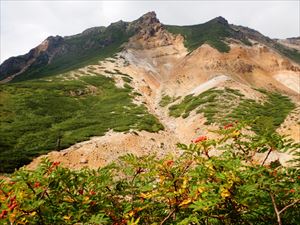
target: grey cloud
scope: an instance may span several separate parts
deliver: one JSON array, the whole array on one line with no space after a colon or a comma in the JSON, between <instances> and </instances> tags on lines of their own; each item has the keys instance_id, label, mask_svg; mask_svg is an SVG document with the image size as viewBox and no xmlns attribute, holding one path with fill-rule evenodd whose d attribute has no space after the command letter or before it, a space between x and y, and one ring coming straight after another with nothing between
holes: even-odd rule
<instances>
[{"instance_id":1,"label":"grey cloud","mask_svg":"<svg viewBox=\"0 0 300 225\"><path fill-rule=\"evenodd\" d=\"M75 34L81 32L85 29L94 26L106 26L113 22L120 20L129 21L136 19L148 11L156 11L158 17L162 23L183 25L203 23L217 16L223 16L231 23L251 27L272 38L284 38L300 35L299 26L299 1L1 1L1 55L0 60L1 62L11 56L23 54L27 52L46 38L51 35L60 35L62 36Z\"/></svg>"}]
</instances>

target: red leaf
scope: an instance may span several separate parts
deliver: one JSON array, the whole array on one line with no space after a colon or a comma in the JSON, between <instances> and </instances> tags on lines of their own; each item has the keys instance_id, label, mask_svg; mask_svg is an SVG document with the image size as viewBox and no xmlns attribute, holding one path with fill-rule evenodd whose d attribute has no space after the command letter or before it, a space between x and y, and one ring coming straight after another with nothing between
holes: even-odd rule
<instances>
[{"instance_id":1,"label":"red leaf","mask_svg":"<svg viewBox=\"0 0 300 225\"><path fill-rule=\"evenodd\" d=\"M40 185L40 182L35 182L34 185L35 188L40 187L41 183Z\"/></svg>"},{"instance_id":2,"label":"red leaf","mask_svg":"<svg viewBox=\"0 0 300 225\"><path fill-rule=\"evenodd\" d=\"M233 127L233 124L231 123L226 125L225 124L224 129L227 129Z\"/></svg>"},{"instance_id":3,"label":"red leaf","mask_svg":"<svg viewBox=\"0 0 300 225\"><path fill-rule=\"evenodd\" d=\"M90 191L90 195L96 195L96 192L92 190Z\"/></svg>"},{"instance_id":4,"label":"red leaf","mask_svg":"<svg viewBox=\"0 0 300 225\"><path fill-rule=\"evenodd\" d=\"M174 163L174 161L172 160L169 160L165 161L165 164L169 167L171 167Z\"/></svg>"},{"instance_id":5,"label":"red leaf","mask_svg":"<svg viewBox=\"0 0 300 225\"><path fill-rule=\"evenodd\" d=\"M195 143L196 143L204 141L208 139L207 136L200 136L192 141Z\"/></svg>"},{"instance_id":6,"label":"red leaf","mask_svg":"<svg viewBox=\"0 0 300 225\"><path fill-rule=\"evenodd\" d=\"M0 215L0 219L2 219L7 215L8 211L6 210L2 210L2 213Z\"/></svg>"},{"instance_id":7,"label":"red leaf","mask_svg":"<svg viewBox=\"0 0 300 225\"><path fill-rule=\"evenodd\" d=\"M59 165L61 163L57 161L52 163L52 167L55 167Z\"/></svg>"},{"instance_id":8,"label":"red leaf","mask_svg":"<svg viewBox=\"0 0 300 225\"><path fill-rule=\"evenodd\" d=\"M17 203L15 203L8 208L10 209L8 210L13 211L16 206L17 208Z\"/></svg>"}]
</instances>

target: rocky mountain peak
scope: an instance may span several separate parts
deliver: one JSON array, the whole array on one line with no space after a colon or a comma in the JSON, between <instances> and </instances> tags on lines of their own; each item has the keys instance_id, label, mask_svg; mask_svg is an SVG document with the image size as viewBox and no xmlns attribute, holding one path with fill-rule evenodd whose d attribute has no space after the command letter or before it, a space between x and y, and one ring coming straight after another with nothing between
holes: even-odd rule
<instances>
[{"instance_id":1,"label":"rocky mountain peak","mask_svg":"<svg viewBox=\"0 0 300 225\"><path fill-rule=\"evenodd\" d=\"M156 16L156 13L152 11L145 14L138 19L130 23L129 28L129 29L133 29L136 33L136 35L131 39L131 43L129 43L129 46L142 46L145 48L147 48L151 46L160 45L162 44L165 45L167 41L168 37L166 37L166 33L164 28ZM154 39L160 40L158 45L158 43L154 44L153 41L153 37L157 37ZM164 43L160 43L162 42L161 40L165 40ZM148 41L151 39L152 41ZM141 43L139 42L143 42L143 44Z\"/></svg>"},{"instance_id":2,"label":"rocky mountain peak","mask_svg":"<svg viewBox=\"0 0 300 225\"><path fill-rule=\"evenodd\" d=\"M228 21L223 17L221 16L219 16L210 21L215 21L216 22L224 25L228 25Z\"/></svg>"},{"instance_id":3,"label":"rocky mountain peak","mask_svg":"<svg viewBox=\"0 0 300 225\"><path fill-rule=\"evenodd\" d=\"M59 46L64 42L64 38L58 35L54 36L50 36L44 41L47 41L48 45L48 49L51 48L51 49L55 48Z\"/></svg>"},{"instance_id":4,"label":"rocky mountain peak","mask_svg":"<svg viewBox=\"0 0 300 225\"><path fill-rule=\"evenodd\" d=\"M141 31L145 33L153 34L155 31L159 30L162 26L162 25L156 16L156 13L152 11L145 14L138 19L136 20L131 23L131 27L133 27L135 31Z\"/></svg>"},{"instance_id":5,"label":"rocky mountain peak","mask_svg":"<svg viewBox=\"0 0 300 225\"><path fill-rule=\"evenodd\" d=\"M153 11L149 12L148 12L141 16L138 20L139 21L143 24L147 25L146 24L160 23L160 22L157 17L155 12Z\"/></svg>"}]
</instances>

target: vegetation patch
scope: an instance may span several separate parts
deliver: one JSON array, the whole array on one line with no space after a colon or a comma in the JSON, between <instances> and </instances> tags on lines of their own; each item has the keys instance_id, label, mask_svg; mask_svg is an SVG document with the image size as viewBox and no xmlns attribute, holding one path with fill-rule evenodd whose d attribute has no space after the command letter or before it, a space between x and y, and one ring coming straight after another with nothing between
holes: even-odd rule
<instances>
[{"instance_id":1,"label":"vegetation patch","mask_svg":"<svg viewBox=\"0 0 300 225\"><path fill-rule=\"evenodd\" d=\"M228 24L219 22L216 18L206 23L197 25L187 26L183 26L167 25L166 28L169 32L176 34L182 34L185 39L184 43L190 52L194 50L203 44L206 43L215 48L220 52L229 52L230 48L228 44L224 42L226 38L233 38L240 39L244 44L251 45L251 44L248 40L244 38L238 37L236 33Z\"/></svg>"},{"instance_id":2,"label":"vegetation patch","mask_svg":"<svg viewBox=\"0 0 300 225\"><path fill-rule=\"evenodd\" d=\"M132 103L133 96L132 89L128 84L125 88L117 88L112 79L102 76L82 76L75 80L62 80L57 77L53 77L52 81L41 80L37 80L1 85L0 88L0 121L1 125L0 134L0 172L11 172L15 169L31 161L33 157L46 153L51 150L66 148L78 142L89 139L89 137L103 135L110 129L117 131L128 131L129 129L142 130L146 130L150 132L156 132L164 128L155 117L149 114L143 105L138 106Z\"/></svg>"},{"instance_id":3,"label":"vegetation patch","mask_svg":"<svg viewBox=\"0 0 300 225\"><path fill-rule=\"evenodd\" d=\"M161 107L165 107L176 100L178 100L174 97L172 97L167 95L163 95L161 100L160 100L159 104Z\"/></svg>"},{"instance_id":4,"label":"vegetation patch","mask_svg":"<svg viewBox=\"0 0 300 225\"><path fill-rule=\"evenodd\" d=\"M184 118L188 116L191 111L196 110L197 113L203 113L207 120L206 124L218 123L223 125L231 121L239 120L242 121L255 121L252 125L253 130L257 133L271 132L272 134L276 130L285 119L288 114L295 108L295 106L288 97L275 93L259 90L259 91L265 95L266 99L264 102L260 103L254 100L245 98L238 90L228 88L222 89L224 90L211 89L202 93L198 96L188 95L179 103L169 107L169 115L176 117L182 116Z\"/></svg>"},{"instance_id":5,"label":"vegetation patch","mask_svg":"<svg viewBox=\"0 0 300 225\"><path fill-rule=\"evenodd\" d=\"M131 83L132 80L133 79L126 76L122 76L122 80L127 83Z\"/></svg>"},{"instance_id":6,"label":"vegetation patch","mask_svg":"<svg viewBox=\"0 0 300 225\"><path fill-rule=\"evenodd\" d=\"M276 49L281 53L287 57L298 63L300 63L300 52L295 49L290 49L286 47L281 44L277 43L276 45L275 43L275 49Z\"/></svg>"},{"instance_id":7,"label":"vegetation patch","mask_svg":"<svg viewBox=\"0 0 300 225\"><path fill-rule=\"evenodd\" d=\"M171 116L178 117L189 113L200 106L214 104L215 99L220 96L225 91L221 90L211 89L209 90L204 92L197 96L191 95L187 95L180 103L173 105L169 107L170 113Z\"/></svg>"},{"instance_id":8,"label":"vegetation patch","mask_svg":"<svg viewBox=\"0 0 300 225\"><path fill-rule=\"evenodd\" d=\"M266 95L266 101L262 103L258 103L252 100L248 99L244 99L228 116L228 117L240 120L246 120L250 121L252 120L256 122L252 126L253 130L257 133L262 134L267 132L271 133L275 131L284 121L288 114L295 108L295 104L291 102L291 100L287 97L275 92L268 92L263 90L259 90Z\"/></svg>"}]
</instances>

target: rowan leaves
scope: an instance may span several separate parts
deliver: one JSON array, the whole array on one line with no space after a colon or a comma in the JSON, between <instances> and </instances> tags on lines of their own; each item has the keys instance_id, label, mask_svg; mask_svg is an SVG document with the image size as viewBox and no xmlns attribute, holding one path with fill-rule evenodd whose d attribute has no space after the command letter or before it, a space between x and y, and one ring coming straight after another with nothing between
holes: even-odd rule
<instances>
[{"instance_id":1,"label":"rowan leaves","mask_svg":"<svg viewBox=\"0 0 300 225\"><path fill-rule=\"evenodd\" d=\"M300 170L295 167L284 167L277 161L264 165L253 163L252 158L253 153L278 148L294 148L295 145L285 141L278 136L260 137L252 137L243 133L246 127L236 124L229 124L217 131L219 135L219 139L201 138L197 142L189 145L181 144L177 145L184 153L180 156L170 156L160 159L154 156L137 157L131 154L123 156L116 162L108 166L95 170L86 169L75 171L62 167L58 162L52 163L45 160L36 171L18 170L7 179L0 181L0 224L74 224L78 223L89 224L190 224L276 224L277 220L274 209L274 203L284 224L297 224L300 220L299 210L300 206ZM211 149L220 150L220 154L216 157L210 154Z\"/></svg>"}]
</instances>

